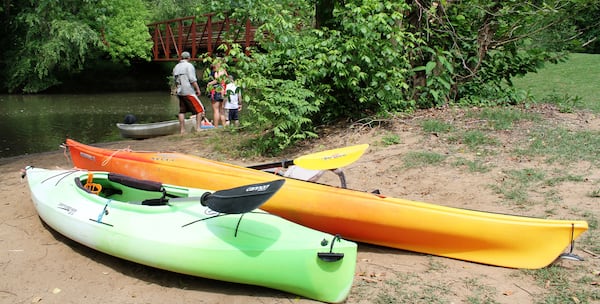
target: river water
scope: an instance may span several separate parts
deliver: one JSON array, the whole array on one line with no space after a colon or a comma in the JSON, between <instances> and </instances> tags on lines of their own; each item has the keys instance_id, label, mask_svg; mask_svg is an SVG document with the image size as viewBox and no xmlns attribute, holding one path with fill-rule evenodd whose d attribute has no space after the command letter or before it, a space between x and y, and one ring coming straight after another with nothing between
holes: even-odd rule
<instances>
[{"instance_id":1,"label":"river water","mask_svg":"<svg viewBox=\"0 0 600 304\"><path fill-rule=\"evenodd\" d=\"M135 115L138 123L163 121L176 119L178 108L178 98L164 91L154 92L136 92L105 94L94 94L76 95L72 94L42 95L0 95L0 158L50 151L56 151L64 141L68 137L87 144L121 140L122 138L115 123L123 122L126 115L131 114ZM203 98L205 109L210 112L210 102ZM207 113L207 117L211 117L211 113Z\"/></svg>"}]
</instances>

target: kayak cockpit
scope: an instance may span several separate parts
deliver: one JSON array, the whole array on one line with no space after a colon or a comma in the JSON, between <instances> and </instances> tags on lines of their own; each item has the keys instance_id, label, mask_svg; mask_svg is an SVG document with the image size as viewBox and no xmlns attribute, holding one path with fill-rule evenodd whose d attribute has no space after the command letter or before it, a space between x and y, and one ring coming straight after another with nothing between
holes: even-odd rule
<instances>
[{"instance_id":1,"label":"kayak cockpit","mask_svg":"<svg viewBox=\"0 0 600 304\"><path fill-rule=\"evenodd\" d=\"M138 179L119 174L110 173L104 178L98 178L94 181L91 172L87 178L75 177L75 184L81 189L89 193L98 195L105 198L110 198L133 204L152 206L162 206L167 205L169 201L169 197L181 197L185 193L172 194L167 192L161 183L153 181Z\"/></svg>"}]
</instances>

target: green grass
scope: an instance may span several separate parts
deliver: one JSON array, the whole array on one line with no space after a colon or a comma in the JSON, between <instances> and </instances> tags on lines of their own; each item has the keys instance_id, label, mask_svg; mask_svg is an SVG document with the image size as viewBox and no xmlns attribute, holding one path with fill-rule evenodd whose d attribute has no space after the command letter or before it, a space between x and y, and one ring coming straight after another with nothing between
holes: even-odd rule
<instances>
[{"instance_id":1,"label":"green grass","mask_svg":"<svg viewBox=\"0 0 600 304\"><path fill-rule=\"evenodd\" d=\"M412 168L430 166L435 166L441 164L446 158L446 156L441 154L430 152L423 151L419 152L411 152L407 153L404 157L404 168Z\"/></svg>"},{"instance_id":2,"label":"green grass","mask_svg":"<svg viewBox=\"0 0 600 304\"><path fill-rule=\"evenodd\" d=\"M537 270L524 270L524 272L532 276L540 286L550 285L551 287L547 289L548 293L543 299L539 299L537 303L553 304L574 303L591 303L599 298L600 293L593 288L576 288L573 283L577 283L577 285L582 286L589 285L589 282L596 280L588 274L578 277L573 277L569 269L556 265L551 265Z\"/></svg>"},{"instance_id":3,"label":"green grass","mask_svg":"<svg viewBox=\"0 0 600 304\"><path fill-rule=\"evenodd\" d=\"M486 123L487 129L496 130L511 130L515 124L523 120L534 121L539 121L540 119L539 115L533 114L517 108L487 108L480 111L472 111L467 114L467 117L476 118Z\"/></svg>"},{"instance_id":4,"label":"green grass","mask_svg":"<svg viewBox=\"0 0 600 304\"><path fill-rule=\"evenodd\" d=\"M544 180L545 173L534 169L523 169L521 170L508 170L504 172L506 176L501 184L492 186L495 192L504 196L505 199L514 203L519 207L523 207L534 204L529 199L529 195L528 193L532 186L537 184Z\"/></svg>"},{"instance_id":5,"label":"green grass","mask_svg":"<svg viewBox=\"0 0 600 304\"><path fill-rule=\"evenodd\" d=\"M453 162L453 165L457 167L464 167L468 169L468 171L474 173L474 172L485 173L490 171L491 169L492 168L488 165L479 160L475 160L473 161L460 157L458 157L456 161Z\"/></svg>"},{"instance_id":6,"label":"green grass","mask_svg":"<svg viewBox=\"0 0 600 304\"><path fill-rule=\"evenodd\" d=\"M463 131L453 134L448 137L448 142L455 144L462 144L472 151L477 151L480 153L486 152L486 148L496 146L500 143L496 139L489 135L489 133L477 130L466 130L468 131Z\"/></svg>"},{"instance_id":7,"label":"green grass","mask_svg":"<svg viewBox=\"0 0 600 304\"><path fill-rule=\"evenodd\" d=\"M548 64L536 73L530 73L522 77L516 77L512 79L515 87L528 91L535 100L541 102L548 102L556 104L567 113L570 108L589 109L600 114L600 84L600 55L594 54L570 54L570 58L565 62L557 64Z\"/></svg>"},{"instance_id":8,"label":"green grass","mask_svg":"<svg viewBox=\"0 0 600 304\"><path fill-rule=\"evenodd\" d=\"M537 156L545 156L548 162L551 163L559 161L564 163L567 162L588 161L593 164L600 164L600 160L597 156L600 149L600 132L594 131L585 131L573 132L562 128L540 127L530 133L527 147L515 149L514 153L518 155Z\"/></svg>"},{"instance_id":9,"label":"green grass","mask_svg":"<svg viewBox=\"0 0 600 304\"><path fill-rule=\"evenodd\" d=\"M453 130L454 127L452 125L436 119L427 119L429 120L424 120L421 124L423 131L430 133L447 133Z\"/></svg>"},{"instance_id":10,"label":"green grass","mask_svg":"<svg viewBox=\"0 0 600 304\"><path fill-rule=\"evenodd\" d=\"M389 146L399 144L402 142L400 136L396 134L392 133L387 133L382 137L381 142L383 145L384 146Z\"/></svg>"}]
</instances>

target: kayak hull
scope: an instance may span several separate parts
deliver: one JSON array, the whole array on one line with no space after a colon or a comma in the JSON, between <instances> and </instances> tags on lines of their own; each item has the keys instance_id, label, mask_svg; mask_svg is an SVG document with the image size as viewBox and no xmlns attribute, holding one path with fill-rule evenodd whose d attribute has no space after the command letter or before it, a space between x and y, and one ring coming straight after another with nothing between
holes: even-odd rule
<instances>
[{"instance_id":1,"label":"kayak hull","mask_svg":"<svg viewBox=\"0 0 600 304\"><path fill-rule=\"evenodd\" d=\"M311 228L339 235L350 240L503 267L535 269L549 265L576 239L588 228L587 222L578 220L557 220L526 217L447 207L439 205L390 197L291 179L287 179L285 185L262 209ZM136 177L182 185L220 189L271 180L273 175L265 172L174 152L144 152L104 149L86 145L67 138L66 146L76 167L94 170L103 170L128 173Z\"/></svg>"},{"instance_id":2,"label":"kayak hull","mask_svg":"<svg viewBox=\"0 0 600 304\"><path fill-rule=\"evenodd\" d=\"M260 210L242 214L220 214L201 205L199 199L207 190L163 185L169 195L179 197L169 204L151 205L141 205L142 200L159 198L163 194L133 188L109 181L107 172L93 172L93 182L101 185L103 189L99 195L90 193L76 183L76 178L85 183L88 172L76 170L50 170L30 168L26 173L34 204L41 219L56 231L77 242L110 255L153 267L190 275L231 282L262 286L285 291L324 302L341 303L348 295L353 282L356 259L356 244L336 237L330 234L304 227ZM320 254L332 251L343 256L339 261L328 261L318 258Z\"/></svg>"},{"instance_id":3,"label":"kayak hull","mask_svg":"<svg viewBox=\"0 0 600 304\"><path fill-rule=\"evenodd\" d=\"M144 139L175 134L180 132L180 124L178 120L165 121L148 123L136 123L132 124L120 123L116 123L117 128L119 129L120 133L123 138L140 139ZM195 116L193 116L184 120L184 130L189 133L195 131L196 127L196 120ZM200 129L210 129L215 127L205 121L202 121Z\"/></svg>"}]
</instances>

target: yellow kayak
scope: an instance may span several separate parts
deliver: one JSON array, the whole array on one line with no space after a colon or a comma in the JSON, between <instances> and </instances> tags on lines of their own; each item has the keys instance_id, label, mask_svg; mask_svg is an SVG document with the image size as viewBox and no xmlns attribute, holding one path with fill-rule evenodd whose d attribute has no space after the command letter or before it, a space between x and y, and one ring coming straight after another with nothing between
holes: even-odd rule
<instances>
[{"instance_id":1,"label":"yellow kayak","mask_svg":"<svg viewBox=\"0 0 600 304\"><path fill-rule=\"evenodd\" d=\"M497 266L533 269L545 267L561 255L588 227L587 221L577 220L557 220L491 213L443 206L325 185L288 178L282 188L261 208L267 211L308 227L333 234L339 234L346 239L367 243ZM108 171L169 184L217 190L273 180L281 177L259 170L247 168L174 152L142 152L104 149L82 144L68 138L65 145L69 152L75 167L83 169Z\"/></svg>"}]
</instances>

